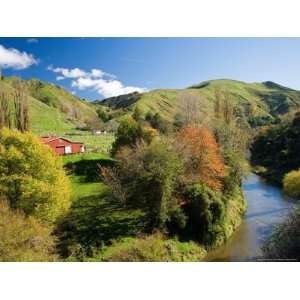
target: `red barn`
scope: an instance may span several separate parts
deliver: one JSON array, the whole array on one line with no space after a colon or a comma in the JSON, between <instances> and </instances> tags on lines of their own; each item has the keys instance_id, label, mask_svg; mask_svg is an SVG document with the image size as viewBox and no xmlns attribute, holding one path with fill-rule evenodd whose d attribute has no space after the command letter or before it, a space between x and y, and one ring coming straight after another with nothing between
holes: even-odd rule
<instances>
[{"instance_id":1,"label":"red barn","mask_svg":"<svg viewBox=\"0 0 300 300\"><path fill-rule=\"evenodd\" d=\"M79 142L73 142L64 138L52 136L42 136L41 139L42 143L47 145L52 148L55 152L56 154L60 155L64 155L76 153L81 153L85 152L85 147L83 143Z\"/></svg>"}]
</instances>

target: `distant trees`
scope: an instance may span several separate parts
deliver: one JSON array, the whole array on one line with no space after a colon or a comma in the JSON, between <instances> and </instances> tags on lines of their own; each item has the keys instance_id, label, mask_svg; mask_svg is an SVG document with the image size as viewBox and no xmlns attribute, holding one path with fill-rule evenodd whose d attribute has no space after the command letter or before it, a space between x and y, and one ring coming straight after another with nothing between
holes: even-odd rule
<instances>
[{"instance_id":1,"label":"distant trees","mask_svg":"<svg viewBox=\"0 0 300 300\"><path fill-rule=\"evenodd\" d=\"M10 128L14 127L22 132L30 131L31 124L30 119L29 102L25 87L21 80L16 80L14 83L15 92L13 95L4 92L0 93L0 128L6 127Z\"/></svg>"},{"instance_id":2,"label":"distant trees","mask_svg":"<svg viewBox=\"0 0 300 300\"><path fill-rule=\"evenodd\" d=\"M154 128L165 134L171 131L169 123L163 119L159 113L156 113L154 114L150 112L148 112L145 117L145 120Z\"/></svg>"},{"instance_id":3,"label":"distant trees","mask_svg":"<svg viewBox=\"0 0 300 300\"><path fill-rule=\"evenodd\" d=\"M183 91L181 94L182 114L184 118L184 125L187 126L192 126L200 123L200 112L199 107L200 109L199 100L199 96L198 96L193 93L189 91Z\"/></svg>"},{"instance_id":4,"label":"distant trees","mask_svg":"<svg viewBox=\"0 0 300 300\"><path fill-rule=\"evenodd\" d=\"M116 138L112 146L112 154L115 155L119 149L123 146L135 146L137 142L143 140L149 143L157 136L157 132L155 129L145 126L140 122L136 121L133 117L129 116L124 116L120 121L116 134Z\"/></svg>"},{"instance_id":5,"label":"distant trees","mask_svg":"<svg viewBox=\"0 0 300 300\"><path fill-rule=\"evenodd\" d=\"M93 131L102 129L103 127L103 125L101 121L95 116L96 117L91 117L89 118L85 121L86 125L86 129L91 130Z\"/></svg>"},{"instance_id":6,"label":"distant trees","mask_svg":"<svg viewBox=\"0 0 300 300\"><path fill-rule=\"evenodd\" d=\"M3 92L1 93L0 94L0 129L4 127L10 128L12 127L11 110L9 104L8 94L7 94Z\"/></svg>"},{"instance_id":7,"label":"distant trees","mask_svg":"<svg viewBox=\"0 0 300 300\"><path fill-rule=\"evenodd\" d=\"M5 197L12 208L21 210L27 215L31 215L45 222L53 223L66 212L70 205L70 189L69 182L62 165L61 159L56 156L47 146L41 144L37 138L28 133L22 133L16 130L10 130L5 128L0 131L0 196Z\"/></svg>"},{"instance_id":8,"label":"distant trees","mask_svg":"<svg viewBox=\"0 0 300 300\"><path fill-rule=\"evenodd\" d=\"M105 108L100 106L101 107L97 108L97 111L96 111L98 115L99 118L104 122L108 122L111 118L110 114L107 112Z\"/></svg>"},{"instance_id":9,"label":"distant trees","mask_svg":"<svg viewBox=\"0 0 300 300\"><path fill-rule=\"evenodd\" d=\"M2 199L0 201L0 261L9 262L17 262L24 261L28 262L53 261L57 258L55 254L55 239L51 234L51 228L41 223L33 217L28 217L21 211L11 209L8 203Z\"/></svg>"},{"instance_id":10,"label":"distant trees","mask_svg":"<svg viewBox=\"0 0 300 300\"><path fill-rule=\"evenodd\" d=\"M216 137L217 142L220 146L225 165L227 166L227 175L224 179L225 188L225 192L231 193L235 187L241 185L241 180L242 176L247 170L246 156L247 154L250 135L247 128L243 127L242 122L238 122L235 113L235 109L232 97L228 92L223 93L217 88L215 92L214 119L212 123L212 127Z\"/></svg>"},{"instance_id":11,"label":"distant trees","mask_svg":"<svg viewBox=\"0 0 300 300\"><path fill-rule=\"evenodd\" d=\"M28 97L26 93L24 84L19 80L18 79L15 83L15 90L16 90L14 98L15 114L15 122L16 128L22 132L25 132L30 130L30 125L29 106Z\"/></svg>"},{"instance_id":12,"label":"distant trees","mask_svg":"<svg viewBox=\"0 0 300 300\"><path fill-rule=\"evenodd\" d=\"M274 125L260 132L255 138L251 146L251 159L253 164L264 167L267 171L261 174L274 183L281 185L285 175L291 171L299 169L300 165L300 143L299 139L300 133L300 115L299 113L295 115L293 120L282 122L280 124Z\"/></svg>"}]
</instances>

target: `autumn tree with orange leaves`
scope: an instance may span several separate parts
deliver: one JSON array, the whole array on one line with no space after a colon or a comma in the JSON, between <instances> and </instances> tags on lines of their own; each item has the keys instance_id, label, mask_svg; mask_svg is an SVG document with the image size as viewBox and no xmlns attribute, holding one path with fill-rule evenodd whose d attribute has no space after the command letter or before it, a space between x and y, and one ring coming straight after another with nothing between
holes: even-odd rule
<instances>
[{"instance_id":1,"label":"autumn tree with orange leaves","mask_svg":"<svg viewBox=\"0 0 300 300\"><path fill-rule=\"evenodd\" d=\"M185 174L182 179L184 184L203 183L215 191L221 191L223 187L223 179L225 176L225 169L224 164L219 147L212 132L207 127L186 127L179 131L175 139L175 146L185 166Z\"/></svg>"}]
</instances>

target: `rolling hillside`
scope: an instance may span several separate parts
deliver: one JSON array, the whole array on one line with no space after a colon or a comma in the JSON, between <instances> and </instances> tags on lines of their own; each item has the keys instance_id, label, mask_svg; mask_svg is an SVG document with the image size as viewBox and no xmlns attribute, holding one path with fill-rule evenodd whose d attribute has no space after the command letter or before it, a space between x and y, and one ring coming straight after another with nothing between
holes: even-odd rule
<instances>
[{"instance_id":1,"label":"rolling hillside","mask_svg":"<svg viewBox=\"0 0 300 300\"><path fill-rule=\"evenodd\" d=\"M249 122L256 123L262 122L262 120L271 120L300 106L300 92L269 81L261 83L247 83L240 81L224 79L220 80L214 80L203 82L185 89L166 89L154 90L147 93L140 94L136 93L109 98L102 101L95 101L96 105L101 106L105 106L111 114L119 116L125 114L131 113L137 105L145 115L148 112L156 113L157 112L166 120L172 122L176 114L181 112L184 100L187 94L195 95L192 97L198 97L200 105L208 115L213 111L216 89L222 94L228 93L235 104L236 108L240 113L245 115Z\"/></svg>"},{"instance_id":2,"label":"rolling hillside","mask_svg":"<svg viewBox=\"0 0 300 300\"><path fill-rule=\"evenodd\" d=\"M63 135L84 127L88 121L98 118L97 110L102 109L112 119L117 120L124 115L132 113L137 105L144 115L149 112L153 114L159 113L162 118L171 123L173 122L176 115L182 112L185 100L190 97L196 98L199 103L199 107L207 118L213 113L216 91L223 95L228 94L234 102L237 113L245 117L251 126L258 126L271 121L277 117L295 109L300 106L300 92L269 81L261 83L247 83L240 81L224 79L203 82L184 89L159 89L140 94L136 93L109 98L99 101L89 102L73 95L66 90L56 85L35 79L24 81L30 101L33 132L37 134L59 134ZM0 92L6 92L13 100L15 77L7 77L0 81Z\"/></svg>"},{"instance_id":3,"label":"rolling hillside","mask_svg":"<svg viewBox=\"0 0 300 300\"><path fill-rule=\"evenodd\" d=\"M34 79L25 81L26 91L29 97L32 121L32 128L33 132L39 134L60 133L64 133L68 131L73 130L79 127L84 127L87 120L98 117L92 104L77 97L60 87L49 83ZM4 92L9 95L11 102L15 91L14 85L17 78L15 77L7 77L0 81L0 92Z\"/></svg>"}]
</instances>

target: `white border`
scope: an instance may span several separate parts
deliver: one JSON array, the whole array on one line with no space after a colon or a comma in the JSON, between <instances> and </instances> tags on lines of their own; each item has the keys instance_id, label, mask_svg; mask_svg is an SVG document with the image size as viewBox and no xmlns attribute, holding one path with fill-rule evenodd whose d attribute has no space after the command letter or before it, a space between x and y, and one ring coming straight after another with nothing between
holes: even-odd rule
<instances>
[{"instance_id":1,"label":"white border","mask_svg":"<svg viewBox=\"0 0 300 300\"><path fill-rule=\"evenodd\" d=\"M44 1L28 0L24 1L16 0L8 0L1 3L0 26L0 36L74 36L78 37L95 36L163 36L261 36L300 36L299 17L299 1L295 0L251 0L127 0L80 0L52 0Z\"/></svg>"},{"instance_id":2,"label":"white border","mask_svg":"<svg viewBox=\"0 0 300 300\"><path fill-rule=\"evenodd\" d=\"M0 37L21 36L25 37L54 36L74 36L78 37L93 36L161 36L248 36L300 36L299 11L299 1L287 0L283 1L273 0L186 0L182 1L172 0L86 0L82 1L72 0L25 0L3 0L0 6ZM174 263L163 264L159 263L124 263L120 264L102 263L56 263L36 264L0 263L0 299L56 300L61 299L149 299L153 300L168 299L252 299L296 299L298 294L299 268L297 263Z\"/></svg>"},{"instance_id":3,"label":"white border","mask_svg":"<svg viewBox=\"0 0 300 300\"><path fill-rule=\"evenodd\" d=\"M297 299L299 275L298 265L294 263L181 263L46 263L42 264L36 263L2 263L0 266L1 298L6 300L13 299L35 300L82 299L129 299L133 300L176 299L241 299L245 300L262 299Z\"/></svg>"}]
</instances>

